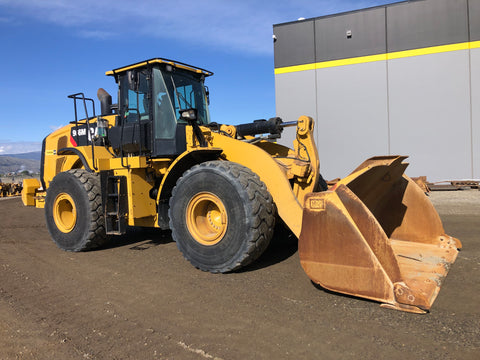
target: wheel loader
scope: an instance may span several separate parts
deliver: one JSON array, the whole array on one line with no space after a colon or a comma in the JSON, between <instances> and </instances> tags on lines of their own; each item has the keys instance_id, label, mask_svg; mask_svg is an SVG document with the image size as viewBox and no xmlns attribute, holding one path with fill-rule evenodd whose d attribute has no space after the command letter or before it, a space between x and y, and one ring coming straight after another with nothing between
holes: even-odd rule
<instances>
[{"instance_id":1,"label":"wheel loader","mask_svg":"<svg viewBox=\"0 0 480 360\"><path fill-rule=\"evenodd\" d=\"M22 190L22 185L19 183L2 183L0 180L0 197L11 197L20 195Z\"/></svg>"},{"instance_id":2,"label":"wheel loader","mask_svg":"<svg viewBox=\"0 0 480 360\"><path fill-rule=\"evenodd\" d=\"M79 93L68 96L73 100L75 117L69 124L47 136L43 141L40 179L26 179L21 198L25 205L44 209L48 231L59 248L68 251L84 251L96 248L133 226L171 229L172 237L185 258L196 268L214 273L232 272L246 266L256 260L274 238L275 221L282 221L297 238L301 264L308 277L325 289L377 301L385 307L416 313L426 313L436 298L442 283L461 246L460 241L445 234L440 218L425 194L405 173L405 156L381 156L368 159L348 176L329 188L319 173L319 158L313 135L313 119L306 116L286 122L279 118L263 119L234 126L210 121L208 89L203 82L214 73L201 68L162 58L155 58L106 72L118 83L118 104L112 104L112 98L104 89L99 89L100 113L96 113L94 100ZM290 126L296 126L296 137L291 148L276 143L283 129Z\"/></svg>"}]
</instances>

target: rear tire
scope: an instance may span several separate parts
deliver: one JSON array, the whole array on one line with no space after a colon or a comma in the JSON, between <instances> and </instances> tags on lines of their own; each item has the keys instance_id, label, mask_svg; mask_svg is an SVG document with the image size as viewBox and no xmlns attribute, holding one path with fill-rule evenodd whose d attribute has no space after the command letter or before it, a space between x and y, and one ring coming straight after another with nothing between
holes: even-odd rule
<instances>
[{"instance_id":1,"label":"rear tire","mask_svg":"<svg viewBox=\"0 0 480 360\"><path fill-rule=\"evenodd\" d=\"M236 270L249 264L258 258L268 246L273 234L275 222L275 207L273 200L264 183L249 169L239 164L225 161L210 161L191 167L178 181L172 192L169 211L170 225L172 236L184 257L200 270L221 273Z\"/></svg>"},{"instance_id":2,"label":"rear tire","mask_svg":"<svg viewBox=\"0 0 480 360\"><path fill-rule=\"evenodd\" d=\"M52 238L59 248L68 251L83 251L92 249L104 244L107 238L105 230L99 174L90 173L82 169L74 169L56 175L48 188L45 203L46 224Z\"/></svg>"}]
</instances>

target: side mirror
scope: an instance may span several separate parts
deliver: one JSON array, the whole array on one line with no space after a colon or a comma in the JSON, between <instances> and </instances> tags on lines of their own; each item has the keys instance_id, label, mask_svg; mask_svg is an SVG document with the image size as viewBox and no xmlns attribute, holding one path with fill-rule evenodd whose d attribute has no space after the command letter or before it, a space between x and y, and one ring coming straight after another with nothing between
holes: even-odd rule
<instances>
[{"instance_id":1,"label":"side mirror","mask_svg":"<svg viewBox=\"0 0 480 360\"><path fill-rule=\"evenodd\" d=\"M139 83L138 78L138 73L135 71L131 70L126 72L128 73L126 74L128 82L129 89L135 91L135 92L138 91L138 87Z\"/></svg>"},{"instance_id":2,"label":"side mirror","mask_svg":"<svg viewBox=\"0 0 480 360\"><path fill-rule=\"evenodd\" d=\"M205 86L205 91L207 100L207 104L210 105L209 90L208 86Z\"/></svg>"},{"instance_id":3,"label":"side mirror","mask_svg":"<svg viewBox=\"0 0 480 360\"><path fill-rule=\"evenodd\" d=\"M207 147L208 145L206 140L201 129L200 129L199 125L197 121L197 109L193 109L180 110L180 118L188 122L188 124L192 126L194 134L197 139L199 143L200 147Z\"/></svg>"},{"instance_id":4,"label":"side mirror","mask_svg":"<svg viewBox=\"0 0 480 360\"><path fill-rule=\"evenodd\" d=\"M193 109L190 109L180 110L180 117L181 119L186 121L189 123L195 122L197 119L197 109L191 108Z\"/></svg>"}]
</instances>

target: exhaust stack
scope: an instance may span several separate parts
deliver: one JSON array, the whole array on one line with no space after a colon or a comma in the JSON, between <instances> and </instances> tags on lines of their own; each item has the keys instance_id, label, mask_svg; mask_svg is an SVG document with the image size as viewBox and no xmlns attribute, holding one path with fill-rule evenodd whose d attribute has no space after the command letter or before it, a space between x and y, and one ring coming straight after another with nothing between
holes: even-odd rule
<instances>
[{"instance_id":1,"label":"exhaust stack","mask_svg":"<svg viewBox=\"0 0 480 360\"><path fill-rule=\"evenodd\" d=\"M100 102L101 106L101 115L108 115L112 114L112 98L110 94L102 88L99 88L97 92L97 96Z\"/></svg>"}]
</instances>

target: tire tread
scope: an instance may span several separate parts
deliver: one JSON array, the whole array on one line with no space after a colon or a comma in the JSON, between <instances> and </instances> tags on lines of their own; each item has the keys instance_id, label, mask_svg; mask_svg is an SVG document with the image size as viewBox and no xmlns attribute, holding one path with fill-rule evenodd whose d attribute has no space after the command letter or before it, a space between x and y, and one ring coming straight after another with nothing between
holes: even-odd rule
<instances>
[{"instance_id":1,"label":"tire tread","mask_svg":"<svg viewBox=\"0 0 480 360\"><path fill-rule=\"evenodd\" d=\"M241 185L248 197L252 210L249 221L251 225L250 235L242 251L232 263L220 268L207 268L197 263L184 254L184 257L199 269L216 273L223 273L237 270L248 265L258 258L265 250L268 246L273 235L276 209L273 199L266 186L257 175L249 169L237 163L225 161L209 161L195 166L185 172L178 182L185 181L199 168L214 168L221 171L229 177L231 177ZM176 186L172 192L172 196L170 200L170 208L177 195L178 188ZM175 241L177 241L172 217L170 215L170 227Z\"/></svg>"},{"instance_id":2,"label":"tire tread","mask_svg":"<svg viewBox=\"0 0 480 360\"><path fill-rule=\"evenodd\" d=\"M62 247L63 250L76 252L92 250L104 244L107 240L103 212L101 190L99 175L96 173L90 173L83 169L72 169L65 172L74 177L81 185L87 194L89 206L89 223L88 234L82 241L78 241L72 248L65 249L67 248Z\"/></svg>"}]
</instances>

